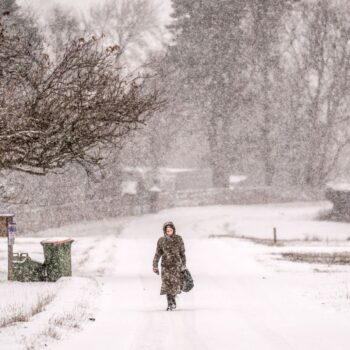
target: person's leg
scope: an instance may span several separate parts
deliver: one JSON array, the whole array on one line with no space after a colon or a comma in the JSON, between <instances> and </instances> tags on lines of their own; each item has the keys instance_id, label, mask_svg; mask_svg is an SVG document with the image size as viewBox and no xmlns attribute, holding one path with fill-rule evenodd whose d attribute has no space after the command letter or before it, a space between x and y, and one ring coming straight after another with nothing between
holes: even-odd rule
<instances>
[{"instance_id":1,"label":"person's leg","mask_svg":"<svg viewBox=\"0 0 350 350\"><path fill-rule=\"evenodd\" d=\"M172 305L172 301L171 296L170 294L166 294L167 300L167 310L170 310Z\"/></svg>"},{"instance_id":2,"label":"person's leg","mask_svg":"<svg viewBox=\"0 0 350 350\"><path fill-rule=\"evenodd\" d=\"M176 308L176 301L175 298L176 300L176 295L171 295L171 303L173 308Z\"/></svg>"}]
</instances>

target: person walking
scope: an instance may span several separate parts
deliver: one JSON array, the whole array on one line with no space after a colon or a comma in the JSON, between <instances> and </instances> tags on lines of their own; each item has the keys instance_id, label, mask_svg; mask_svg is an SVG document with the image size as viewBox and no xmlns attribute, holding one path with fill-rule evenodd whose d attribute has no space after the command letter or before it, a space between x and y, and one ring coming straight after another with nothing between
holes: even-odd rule
<instances>
[{"instance_id":1,"label":"person walking","mask_svg":"<svg viewBox=\"0 0 350 350\"><path fill-rule=\"evenodd\" d=\"M182 284L181 279L181 271L186 270L186 260L184 243L182 237L176 233L175 225L170 221L164 223L163 228L163 237L158 238L156 250L153 261L153 272L159 275L158 263L161 257L161 277L162 281L160 293L162 295L166 295L167 299L167 311L172 310L176 308L176 295L181 293Z\"/></svg>"}]
</instances>

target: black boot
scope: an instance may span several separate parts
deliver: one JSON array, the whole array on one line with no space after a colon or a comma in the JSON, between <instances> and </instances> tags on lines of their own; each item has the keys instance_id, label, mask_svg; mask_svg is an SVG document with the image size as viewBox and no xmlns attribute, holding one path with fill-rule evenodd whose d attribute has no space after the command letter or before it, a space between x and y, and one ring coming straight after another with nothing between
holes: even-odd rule
<instances>
[{"instance_id":1,"label":"black boot","mask_svg":"<svg viewBox=\"0 0 350 350\"><path fill-rule=\"evenodd\" d=\"M175 295L167 294L167 303L168 301L167 311L170 311L176 308L176 306Z\"/></svg>"}]
</instances>

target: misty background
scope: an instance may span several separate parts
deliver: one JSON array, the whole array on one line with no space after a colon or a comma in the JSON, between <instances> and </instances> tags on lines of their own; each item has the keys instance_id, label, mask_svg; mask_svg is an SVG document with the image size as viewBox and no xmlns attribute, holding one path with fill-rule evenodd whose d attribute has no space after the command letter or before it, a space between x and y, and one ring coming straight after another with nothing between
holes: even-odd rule
<instances>
[{"instance_id":1,"label":"misty background","mask_svg":"<svg viewBox=\"0 0 350 350\"><path fill-rule=\"evenodd\" d=\"M103 1L16 1L6 0L2 6L18 6L17 12L29 17L33 27L40 32L45 50L53 61L59 57L71 39L103 36L107 45L117 45L121 50L118 61L125 74L136 76L145 72L154 76L166 104L141 126L129 133L121 148L110 147L102 168L90 175L79 165L69 165L41 177L6 169L1 170L2 210L14 211L27 220L36 212L36 228L49 219L48 209L61 219L55 225L86 218L119 215L127 207L126 214L148 212L154 191L166 193L164 197L186 199L188 204L240 202L267 202L271 200L323 199L327 184L349 181L349 105L350 39L349 10L346 1L278 1L240 0L215 2L182 0L166 1L147 0ZM80 214L75 218L71 211L75 202ZM243 191L238 195L226 192L237 188ZM171 204L159 203L158 209ZM217 189L214 200L211 189Z\"/></svg>"}]
</instances>

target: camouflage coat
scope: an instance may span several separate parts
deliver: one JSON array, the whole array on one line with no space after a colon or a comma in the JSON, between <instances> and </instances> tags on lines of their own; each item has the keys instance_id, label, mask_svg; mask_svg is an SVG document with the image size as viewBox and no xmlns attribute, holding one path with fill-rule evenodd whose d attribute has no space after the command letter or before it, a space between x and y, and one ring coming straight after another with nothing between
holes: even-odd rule
<instances>
[{"instance_id":1,"label":"camouflage coat","mask_svg":"<svg viewBox=\"0 0 350 350\"><path fill-rule=\"evenodd\" d=\"M160 294L170 294L175 295L181 293L181 269L186 266L186 262L185 249L183 240L181 236L174 233L173 235L169 236L165 234L158 240L157 245L156 252L153 261L153 268L158 268L158 264L161 257L161 274L162 282Z\"/></svg>"}]
</instances>

